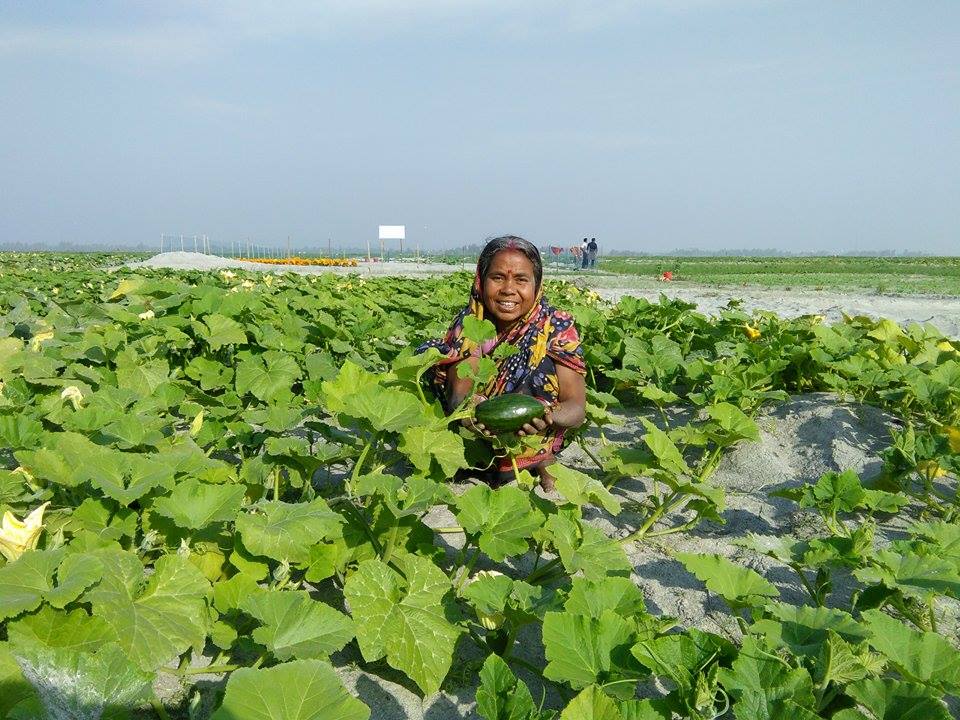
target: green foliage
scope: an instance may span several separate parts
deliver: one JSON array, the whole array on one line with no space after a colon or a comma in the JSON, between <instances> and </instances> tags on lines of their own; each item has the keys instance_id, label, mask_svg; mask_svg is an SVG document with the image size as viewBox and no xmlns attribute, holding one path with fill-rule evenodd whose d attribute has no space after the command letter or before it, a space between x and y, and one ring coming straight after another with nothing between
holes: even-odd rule
<instances>
[{"instance_id":1,"label":"green foliage","mask_svg":"<svg viewBox=\"0 0 960 720\"><path fill-rule=\"evenodd\" d=\"M960 346L929 327L850 317L829 327L813 316L787 320L730 305L712 320L680 301L625 298L613 307L571 284L548 284L549 297L574 312L589 364L587 418L601 433L601 448L590 448L581 429L568 434L596 455L599 473L554 465L557 494L544 499L528 472L507 488L458 487L447 482L473 458L473 443L422 382L439 353L415 354L410 349L442 332L464 298L472 277L417 279L128 271L105 275L86 257L7 256L0 284L0 510L20 518L49 501L38 547L0 565L0 716L105 717L141 716L160 673L189 679L200 651L223 651L211 673L230 675L216 718L366 718L370 712L343 687L327 659L355 641L365 672L405 674L426 696L479 670L478 713L487 720L594 718L629 720L731 716L738 718L946 718L942 697L960 689L957 647L943 628L942 600L960 594L957 474L960 469ZM795 571L811 604L788 605L765 576L720 555L679 553L674 557L733 609L743 640L735 643L648 612L624 547L724 519L725 494L711 477L729 448L760 438L757 412L793 392L827 391L878 405L901 417L876 479L843 469L779 494L816 513L804 538L747 536L739 544ZM567 708L542 709L515 669L541 673L567 695ZM612 442L617 407L639 405L650 411L638 436ZM910 516L902 540L881 548L875 536L878 523ZM622 478L641 479L649 490L639 503L626 503L614 484ZM624 538L612 538L590 520L600 515L636 523ZM545 668L513 656L518 645L542 637ZM457 521L462 545L430 529L440 515ZM464 329L476 342L495 338L493 325L468 319ZM656 682L666 693L655 700L636 700L638 684ZM494 359L484 358L475 380L491 376Z\"/></svg>"}]
</instances>

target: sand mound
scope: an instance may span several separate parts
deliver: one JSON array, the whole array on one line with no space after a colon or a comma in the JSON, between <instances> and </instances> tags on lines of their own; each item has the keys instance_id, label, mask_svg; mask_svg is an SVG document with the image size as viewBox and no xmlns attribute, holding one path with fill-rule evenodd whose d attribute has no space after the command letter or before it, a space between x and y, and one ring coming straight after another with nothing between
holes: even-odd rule
<instances>
[{"instance_id":1,"label":"sand mound","mask_svg":"<svg viewBox=\"0 0 960 720\"><path fill-rule=\"evenodd\" d=\"M357 267L333 267L278 265L243 261L195 252L181 252L177 251L158 254L144 261L127 263L125 267L182 270L197 270L201 271L225 269L242 269L250 271L275 272L294 272L300 274L317 274L321 273L382 275L389 276L412 276L445 274L460 270L462 265L408 261L367 262L361 260Z\"/></svg>"}]
</instances>

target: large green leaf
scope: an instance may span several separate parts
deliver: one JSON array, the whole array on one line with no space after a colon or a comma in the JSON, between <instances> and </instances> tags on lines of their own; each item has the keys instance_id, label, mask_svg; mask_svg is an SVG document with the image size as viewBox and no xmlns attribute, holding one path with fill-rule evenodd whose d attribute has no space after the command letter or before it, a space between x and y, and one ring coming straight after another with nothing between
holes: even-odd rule
<instances>
[{"instance_id":1,"label":"large green leaf","mask_svg":"<svg viewBox=\"0 0 960 720\"><path fill-rule=\"evenodd\" d=\"M19 559L0 568L0 619L15 617L22 612L37 609L44 599L59 607L63 607L79 597L84 590L100 579L100 564L86 555L69 556L64 560L65 551L61 549L52 551L27 551Z\"/></svg>"},{"instance_id":2,"label":"large green leaf","mask_svg":"<svg viewBox=\"0 0 960 720\"><path fill-rule=\"evenodd\" d=\"M188 479L177 484L170 495L154 501L152 508L154 512L172 519L178 526L195 530L201 529L213 523L233 520L239 512L246 489L244 485L214 485L207 483L202 483L195 479Z\"/></svg>"},{"instance_id":3,"label":"large green leaf","mask_svg":"<svg viewBox=\"0 0 960 720\"><path fill-rule=\"evenodd\" d=\"M347 402L346 415L367 420L376 431L399 432L423 423L427 418L423 404L415 394L392 388L387 388L377 385L366 385L350 396Z\"/></svg>"},{"instance_id":4,"label":"large green leaf","mask_svg":"<svg viewBox=\"0 0 960 720\"><path fill-rule=\"evenodd\" d=\"M154 571L145 582L143 567L135 554L114 550L105 550L97 553L104 566L103 580L83 597L92 604L93 612L104 619L113 631L115 640L136 664L145 670L153 670L185 651L188 647L201 645L207 634L207 612L206 599L210 586L203 574L186 559L173 555L164 556L155 562Z\"/></svg>"},{"instance_id":5,"label":"large green leaf","mask_svg":"<svg viewBox=\"0 0 960 720\"><path fill-rule=\"evenodd\" d=\"M427 559L417 556L407 555L396 559L404 575L377 559L365 560L348 579L344 591L354 620L361 652L369 663L385 656L391 666L405 673L416 682L426 696L436 692L451 666L454 648L461 631L454 623L456 618L455 606L450 596L451 582L444 573Z\"/></svg>"},{"instance_id":6,"label":"large green leaf","mask_svg":"<svg viewBox=\"0 0 960 720\"><path fill-rule=\"evenodd\" d=\"M469 465L464 456L464 442L460 436L448 430L438 430L428 427L420 426L406 429L402 433L398 449L407 456L417 469L424 473L429 473L434 458L447 478L452 478L456 471Z\"/></svg>"},{"instance_id":7,"label":"large green leaf","mask_svg":"<svg viewBox=\"0 0 960 720\"><path fill-rule=\"evenodd\" d=\"M597 618L566 612L560 613L550 612L545 615L543 625L543 640L548 664L544 671L544 676L549 679L568 683L576 690L594 683L602 683L640 677L640 673L624 675L614 655L629 655L629 648L633 641L633 624L611 610L604 610Z\"/></svg>"},{"instance_id":8,"label":"large green leaf","mask_svg":"<svg viewBox=\"0 0 960 720\"><path fill-rule=\"evenodd\" d=\"M601 482L579 471L557 463L551 466L550 472L555 478L557 490L564 499L573 504L580 506L592 503L600 505L608 512L613 515L617 515L620 511L620 503L607 489Z\"/></svg>"},{"instance_id":9,"label":"large green leaf","mask_svg":"<svg viewBox=\"0 0 960 720\"><path fill-rule=\"evenodd\" d=\"M811 710L814 700L812 680L806 669L792 668L765 648L753 637L746 637L737 658L729 668L721 668L718 673L718 680L735 701L734 707L736 720L818 720L819 716Z\"/></svg>"},{"instance_id":10,"label":"large green leaf","mask_svg":"<svg viewBox=\"0 0 960 720\"><path fill-rule=\"evenodd\" d=\"M166 360L160 359L153 359L140 364L133 361L118 365L116 372L117 386L122 389L128 389L142 397L149 397L162 384L169 379L169 366Z\"/></svg>"},{"instance_id":11,"label":"large green leaf","mask_svg":"<svg viewBox=\"0 0 960 720\"><path fill-rule=\"evenodd\" d=\"M246 549L253 554L264 556L277 560L301 563L309 561L309 548L324 539L331 539L341 536L341 527L343 520L338 514L332 511L323 499L317 498L309 503L287 503L279 501L263 502L251 508L251 512L243 513L237 517L236 526Z\"/></svg>"},{"instance_id":12,"label":"large green leaf","mask_svg":"<svg viewBox=\"0 0 960 720\"><path fill-rule=\"evenodd\" d=\"M38 421L25 415L12 415L2 414L0 418L0 441L3 447L16 450L35 447L39 443L43 433L43 425Z\"/></svg>"},{"instance_id":13,"label":"large green leaf","mask_svg":"<svg viewBox=\"0 0 960 720\"><path fill-rule=\"evenodd\" d=\"M89 469L97 466L113 453L110 449L97 445L84 436L73 432L44 433L41 443L44 447L31 451L21 451L14 454L18 462L35 477L59 485L70 487L86 481Z\"/></svg>"},{"instance_id":14,"label":"large green leaf","mask_svg":"<svg viewBox=\"0 0 960 720\"><path fill-rule=\"evenodd\" d=\"M862 617L872 634L869 640L870 645L885 655L888 659L906 679L956 691L960 688L960 653L945 637L933 632L916 632L897 620L878 610L865 610Z\"/></svg>"},{"instance_id":15,"label":"large green leaf","mask_svg":"<svg viewBox=\"0 0 960 720\"><path fill-rule=\"evenodd\" d=\"M476 692L477 712L486 720L533 720L539 716L527 686L516 678L507 665L498 655L490 654L480 671L480 685Z\"/></svg>"},{"instance_id":16,"label":"large green leaf","mask_svg":"<svg viewBox=\"0 0 960 720\"><path fill-rule=\"evenodd\" d=\"M35 694L33 688L24 676L18 663L12 654L13 648L9 642L0 642L0 718L8 718L8 713L14 706Z\"/></svg>"},{"instance_id":17,"label":"large green leaf","mask_svg":"<svg viewBox=\"0 0 960 720\"><path fill-rule=\"evenodd\" d=\"M479 535L479 548L498 563L508 556L522 554L528 549L531 536L541 525L543 516L532 507L529 494L513 486L505 486L493 491L486 485L476 485L465 492L457 500L457 519L468 534Z\"/></svg>"},{"instance_id":18,"label":"large green leaf","mask_svg":"<svg viewBox=\"0 0 960 720\"><path fill-rule=\"evenodd\" d=\"M565 611L597 618L606 610L612 610L623 617L627 617L646 612L643 594L630 578L611 576L596 580L591 580L579 577L573 579L573 583L564 607Z\"/></svg>"},{"instance_id":19,"label":"large green leaf","mask_svg":"<svg viewBox=\"0 0 960 720\"><path fill-rule=\"evenodd\" d=\"M266 669L243 668L231 674L222 705L210 718L214 720L367 720L370 715L369 709L346 691L333 668L327 662L316 660L297 660Z\"/></svg>"},{"instance_id":20,"label":"large green leaf","mask_svg":"<svg viewBox=\"0 0 960 720\"><path fill-rule=\"evenodd\" d=\"M846 688L846 692L862 706L866 708L872 720L950 720L950 715L941 700L937 698L934 692L922 685L887 679L867 679L852 684Z\"/></svg>"},{"instance_id":21,"label":"large green leaf","mask_svg":"<svg viewBox=\"0 0 960 720\"><path fill-rule=\"evenodd\" d=\"M82 476L105 495L126 506L141 498L154 488L160 486L168 487L173 484L174 470L162 455L144 455L115 451L97 458L97 462L85 468Z\"/></svg>"},{"instance_id":22,"label":"large green leaf","mask_svg":"<svg viewBox=\"0 0 960 720\"><path fill-rule=\"evenodd\" d=\"M240 609L256 618L263 625L253 631L253 639L267 647L279 660L325 658L331 653L339 650L355 636L351 619L326 604L311 599L305 591L274 591L250 594L238 604Z\"/></svg>"},{"instance_id":23,"label":"large green leaf","mask_svg":"<svg viewBox=\"0 0 960 720\"><path fill-rule=\"evenodd\" d=\"M590 685L580 692L561 713L560 720L624 720L616 703L599 688L595 685Z\"/></svg>"},{"instance_id":24,"label":"large green leaf","mask_svg":"<svg viewBox=\"0 0 960 720\"><path fill-rule=\"evenodd\" d=\"M215 313L206 316L203 321L203 325L196 324L199 334L209 345L211 350L215 351L227 345L239 345L246 344L247 338L242 325L228 317Z\"/></svg>"},{"instance_id":25,"label":"large green leaf","mask_svg":"<svg viewBox=\"0 0 960 720\"><path fill-rule=\"evenodd\" d=\"M21 646L32 643L40 643L48 646L90 652L109 641L111 634L110 628L103 618L88 615L85 610L77 609L68 612L43 606L38 612L24 617L8 625L8 633L11 644Z\"/></svg>"},{"instance_id":26,"label":"large green leaf","mask_svg":"<svg viewBox=\"0 0 960 720\"><path fill-rule=\"evenodd\" d=\"M291 397L291 386L301 375L300 367L291 355L278 351L268 351L260 355L249 356L242 360L237 367L235 384L237 393L242 396L249 393L262 401L270 403L282 401Z\"/></svg>"},{"instance_id":27,"label":"large green leaf","mask_svg":"<svg viewBox=\"0 0 960 720\"><path fill-rule=\"evenodd\" d=\"M50 647L42 644L30 644L14 648L13 652L25 676L34 687L49 718L69 718L73 720L98 720L106 707L134 708L150 695L153 677L139 668L117 644L108 643L95 652L83 651L73 648Z\"/></svg>"},{"instance_id":28,"label":"large green leaf","mask_svg":"<svg viewBox=\"0 0 960 720\"><path fill-rule=\"evenodd\" d=\"M714 554L702 554L676 553L675 557L692 573L700 580L705 583L708 589L720 595L734 608L765 603L765 598L779 597L779 593L774 586L753 570L736 564L724 557Z\"/></svg>"},{"instance_id":29,"label":"large green leaf","mask_svg":"<svg viewBox=\"0 0 960 720\"><path fill-rule=\"evenodd\" d=\"M876 564L853 571L855 577L863 583L881 583L891 589L899 589L904 594L924 601L936 594L949 595L956 598L960 596L960 574L952 562L934 555L922 555L910 552L902 554L889 550L877 551L874 559Z\"/></svg>"},{"instance_id":30,"label":"large green leaf","mask_svg":"<svg viewBox=\"0 0 960 720\"><path fill-rule=\"evenodd\" d=\"M718 636L691 628L682 634L676 633L649 639L643 639L631 648L631 652L635 658L655 675L668 678L681 690L687 693L695 692L695 686L701 675L711 664L730 659L736 655L736 650L730 642Z\"/></svg>"},{"instance_id":31,"label":"large green leaf","mask_svg":"<svg viewBox=\"0 0 960 720\"><path fill-rule=\"evenodd\" d=\"M571 575L581 572L588 578L599 580L608 575L627 575L632 571L633 567L620 544L607 536L598 528L567 515L560 513L549 518L546 525L551 534L553 543L560 557L564 568Z\"/></svg>"},{"instance_id":32,"label":"large green leaf","mask_svg":"<svg viewBox=\"0 0 960 720\"><path fill-rule=\"evenodd\" d=\"M692 474L679 450L667 434L658 428L652 423L644 418L640 418L647 432L643 437L644 442L657 459L662 469L667 472L676 476Z\"/></svg>"},{"instance_id":33,"label":"large green leaf","mask_svg":"<svg viewBox=\"0 0 960 720\"><path fill-rule=\"evenodd\" d=\"M725 402L721 402L706 408L707 413L725 432L726 436L725 440L729 442L742 439L759 440L759 432L755 422L736 406Z\"/></svg>"},{"instance_id":34,"label":"large green leaf","mask_svg":"<svg viewBox=\"0 0 960 720\"><path fill-rule=\"evenodd\" d=\"M775 602L766 605L772 619L755 621L752 632L763 633L774 645L787 647L795 655L816 657L827 638L829 632L833 632L852 642L861 642L870 633L848 613L838 609L822 607L796 606Z\"/></svg>"}]
</instances>

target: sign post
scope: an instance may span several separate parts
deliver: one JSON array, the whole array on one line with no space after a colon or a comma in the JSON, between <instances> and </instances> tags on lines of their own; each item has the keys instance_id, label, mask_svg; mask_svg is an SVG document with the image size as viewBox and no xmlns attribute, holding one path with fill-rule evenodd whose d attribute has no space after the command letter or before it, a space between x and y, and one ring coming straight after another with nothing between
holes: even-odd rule
<instances>
[{"instance_id":1,"label":"sign post","mask_svg":"<svg viewBox=\"0 0 960 720\"><path fill-rule=\"evenodd\" d=\"M378 234L380 242L380 256L382 262L384 257L384 240L399 240L401 253L402 253L402 244L405 237L405 225L378 225ZM369 242L368 244L368 257L369 255Z\"/></svg>"}]
</instances>

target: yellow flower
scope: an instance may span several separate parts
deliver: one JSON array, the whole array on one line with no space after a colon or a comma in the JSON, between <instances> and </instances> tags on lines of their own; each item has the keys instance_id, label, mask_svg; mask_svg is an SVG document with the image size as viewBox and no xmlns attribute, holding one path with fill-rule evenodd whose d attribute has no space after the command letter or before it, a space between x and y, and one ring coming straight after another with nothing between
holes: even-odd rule
<instances>
[{"instance_id":1,"label":"yellow flower","mask_svg":"<svg viewBox=\"0 0 960 720\"><path fill-rule=\"evenodd\" d=\"M197 436L200 432L203 426L204 418L204 411L202 408L192 421L190 425L190 435L193 437Z\"/></svg>"},{"instance_id":2,"label":"yellow flower","mask_svg":"<svg viewBox=\"0 0 960 720\"><path fill-rule=\"evenodd\" d=\"M241 284L242 287L246 289L252 289L255 285L254 281L248 280L244 280Z\"/></svg>"},{"instance_id":3,"label":"yellow flower","mask_svg":"<svg viewBox=\"0 0 960 720\"><path fill-rule=\"evenodd\" d=\"M235 273L229 270L222 270L220 273L223 278L226 279L232 279L236 277Z\"/></svg>"},{"instance_id":4,"label":"yellow flower","mask_svg":"<svg viewBox=\"0 0 960 720\"><path fill-rule=\"evenodd\" d=\"M946 476L947 474L946 470L942 468L936 460L923 460L917 463L916 469L925 479L930 480Z\"/></svg>"},{"instance_id":5,"label":"yellow flower","mask_svg":"<svg viewBox=\"0 0 960 720\"><path fill-rule=\"evenodd\" d=\"M39 352L41 343L54 337L54 332L51 330L45 330L34 335L31 340L31 350L35 352Z\"/></svg>"},{"instance_id":6,"label":"yellow flower","mask_svg":"<svg viewBox=\"0 0 960 720\"><path fill-rule=\"evenodd\" d=\"M32 550L36 548L43 527L42 522L43 513L49 502L47 502L35 509L22 521L18 520L9 510L4 514L0 528L0 551L9 562L15 561L27 550Z\"/></svg>"},{"instance_id":7,"label":"yellow flower","mask_svg":"<svg viewBox=\"0 0 960 720\"><path fill-rule=\"evenodd\" d=\"M937 348L942 351L947 352L957 353L958 352L951 342L944 340L937 343Z\"/></svg>"},{"instance_id":8,"label":"yellow flower","mask_svg":"<svg viewBox=\"0 0 960 720\"><path fill-rule=\"evenodd\" d=\"M153 319L155 316L154 310L148 310L138 314L138 317L141 321Z\"/></svg>"},{"instance_id":9,"label":"yellow flower","mask_svg":"<svg viewBox=\"0 0 960 720\"><path fill-rule=\"evenodd\" d=\"M953 453L960 453L960 428L950 426L946 426L944 429L950 448Z\"/></svg>"},{"instance_id":10,"label":"yellow flower","mask_svg":"<svg viewBox=\"0 0 960 720\"><path fill-rule=\"evenodd\" d=\"M70 401L75 410L79 410L83 399L82 391L76 386L67 386L62 392L60 397L62 401L65 400Z\"/></svg>"},{"instance_id":11,"label":"yellow flower","mask_svg":"<svg viewBox=\"0 0 960 720\"><path fill-rule=\"evenodd\" d=\"M759 329L749 325L744 326L744 332L748 339L752 341L757 339L761 337L761 332Z\"/></svg>"}]
</instances>

